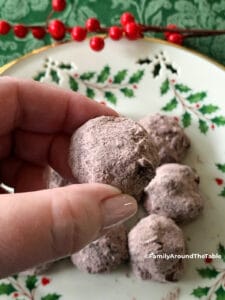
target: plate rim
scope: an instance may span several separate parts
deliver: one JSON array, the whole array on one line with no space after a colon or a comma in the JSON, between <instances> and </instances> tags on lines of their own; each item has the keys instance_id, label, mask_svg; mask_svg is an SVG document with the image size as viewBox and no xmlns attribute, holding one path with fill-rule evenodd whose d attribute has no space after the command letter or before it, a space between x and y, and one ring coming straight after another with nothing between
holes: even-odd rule
<instances>
[{"instance_id":1,"label":"plate rim","mask_svg":"<svg viewBox=\"0 0 225 300\"><path fill-rule=\"evenodd\" d=\"M160 38L148 37L144 37L142 40L146 41L151 43L164 45L168 46L172 48L178 49L198 57L204 60L220 69L220 70L225 71L225 65L224 65L216 60L198 51L187 47L171 43L165 40L159 39ZM0 67L0 76L4 75L5 72L9 70L14 66L22 61L23 61L30 57L34 56L38 54L46 51L52 48L55 48L62 45L67 44L74 43L74 41L70 40L62 42L55 42L49 45L46 45L42 47L33 50L11 61ZM101 36L103 35L99 35L97 36Z\"/></svg>"}]
</instances>

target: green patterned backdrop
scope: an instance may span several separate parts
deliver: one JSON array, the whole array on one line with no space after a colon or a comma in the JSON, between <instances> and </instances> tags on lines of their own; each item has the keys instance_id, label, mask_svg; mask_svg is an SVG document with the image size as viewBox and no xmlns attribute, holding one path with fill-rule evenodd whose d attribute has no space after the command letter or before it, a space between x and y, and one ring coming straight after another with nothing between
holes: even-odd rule
<instances>
[{"instance_id":1,"label":"green patterned backdrop","mask_svg":"<svg viewBox=\"0 0 225 300\"><path fill-rule=\"evenodd\" d=\"M59 14L55 13L53 17L60 17L68 25L83 24L88 17L95 16L101 20L102 24L106 26L117 23L122 12L128 10L132 12L139 22L157 25L165 25L169 23L175 23L182 27L195 27L209 29L225 29L225 0L67 0L67 6L66 10ZM39 25L44 24L45 20L51 9L51 0L0 0L0 19L5 19L13 23L37 24ZM7 36L0 37L0 66L36 48L43 46L52 42L52 41L47 35L43 41L35 40L30 33L23 41L14 37L12 33ZM225 36L217 36L219 37L193 38L185 42L185 45L201 52L225 64L225 53L224 49L225 43Z\"/></svg>"}]
</instances>

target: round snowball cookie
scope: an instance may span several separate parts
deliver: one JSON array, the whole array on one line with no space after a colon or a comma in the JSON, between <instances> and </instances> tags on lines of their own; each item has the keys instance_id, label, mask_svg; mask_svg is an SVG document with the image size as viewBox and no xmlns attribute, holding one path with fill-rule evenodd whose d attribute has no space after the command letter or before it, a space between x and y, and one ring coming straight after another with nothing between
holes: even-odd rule
<instances>
[{"instance_id":1,"label":"round snowball cookie","mask_svg":"<svg viewBox=\"0 0 225 300\"><path fill-rule=\"evenodd\" d=\"M91 243L77 253L73 254L71 258L73 263L82 271L90 273L96 273L109 272L124 262L128 260L129 254L128 256L127 231L123 225L114 228L109 231L104 235L97 240Z\"/></svg>"},{"instance_id":2,"label":"round snowball cookie","mask_svg":"<svg viewBox=\"0 0 225 300\"><path fill-rule=\"evenodd\" d=\"M190 146L190 141L184 131L179 125L177 121L173 117L157 114L145 117L138 122L147 130L150 137L158 148L159 152L160 164L177 162L181 162Z\"/></svg>"},{"instance_id":3,"label":"round snowball cookie","mask_svg":"<svg viewBox=\"0 0 225 300\"><path fill-rule=\"evenodd\" d=\"M162 282L179 280L183 272L183 264L182 255L186 254L186 249L182 230L170 219L163 216L153 214L145 218L141 219L139 223L131 230L128 236L128 244L131 263L134 274L142 279L146 280L148 279ZM163 258L163 256L171 254L181 256L176 258ZM162 255L162 258L156 258L157 255Z\"/></svg>"},{"instance_id":4,"label":"round snowball cookie","mask_svg":"<svg viewBox=\"0 0 225 300\"><path fill-rule=\"evenodd\" d=\"M130 194L138 200L144 189L155 174L155 169L158 165L158 156L156 148L149 137L145 129L135 121L124 117L114 117L102 116L88 121L74 133L71 140L70 155L70 164L73 175L77 179L79 183L89 183L94 182L108 184L117 187L124 193Z\"/></svg>"},{"instance_id":5,"label":"round snowball cookie","mask_svg":"<svg viewBox=\"0 0 225 300\"><path fill-rule=\"evenodd\" d=\"M196 218L202 212L204 201L199 192L199 183L200 179L195 170L188 166L179 164L165 164L156 169L156 175L146 189L146 193L144 202L144 206L149 214L154 213L171 218L178 223L186 223Z\"/></svg>"}]
</instances>

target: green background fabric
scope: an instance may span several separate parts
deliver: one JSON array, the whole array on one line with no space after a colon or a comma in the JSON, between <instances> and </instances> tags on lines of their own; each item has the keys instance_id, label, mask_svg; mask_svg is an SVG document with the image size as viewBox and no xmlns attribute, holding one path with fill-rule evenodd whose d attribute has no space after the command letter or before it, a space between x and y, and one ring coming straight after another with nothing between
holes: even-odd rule
<instances>
[{"instance_id":1,"label":"green background fabric","mask_svg":"<svg viewBox=\"0 0 225 300\"><path fill-rule=\"evenodd\" d=\"M107 26L118 23L121 13L125 11L129 11L133 13L138 21L145 24L164 25L171 23L175 23L179 26L187 28L218 29L225 29L225 0L67 0L67 8L61 13L54 13L53 18L59 18L70 26L78 24L82 26L88 17L94 16L99 18L102 25ZM44 25L46 18L51 10L51 0L0 0L0 19L4 19L14 24L18 23ZM0 66L8 62L37 48L53 42L49 36L46 36L44 40L35 40L30 33L24 40L15 38L12 33L6 36L0 36ZM193 38L185 41L185 45L189 47L197 50L215 59L225 65L225 53L224 49L225 43L225 35L223 36L200 38Z\"/></svg>"}]
</instances>

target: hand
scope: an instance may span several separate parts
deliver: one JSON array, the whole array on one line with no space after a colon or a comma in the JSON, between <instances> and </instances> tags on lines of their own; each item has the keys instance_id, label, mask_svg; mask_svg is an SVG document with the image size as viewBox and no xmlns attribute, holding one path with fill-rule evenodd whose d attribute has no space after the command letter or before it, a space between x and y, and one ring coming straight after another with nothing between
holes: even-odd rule
<instances>
[{"instance_id":1,"label":"hand","mask_svg":"<svg viewBox=\"0 0 225 300\"><path fill-rule=\"evenodd\" d=\"M102 230L130 217L137 211L136 201L130 196L121 194L119 190L111 186L100 184L87 184L73 185L61 188L46 190L46 171L49 165L67 179L72 179L72 174L67 162L70 137L74 130L89 119L101 115L117 115L114 111L89 99L76 93L32 81L22 81L1 77L0 82L0 175L1 182L14 188L16 193L0 195L0 278L26 269L35 265L69 255L79 250L89 242L98 237Z\"/></svg>"}]
</instances>

